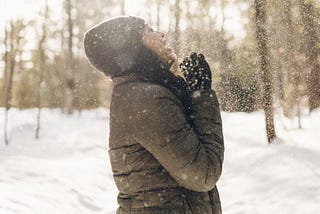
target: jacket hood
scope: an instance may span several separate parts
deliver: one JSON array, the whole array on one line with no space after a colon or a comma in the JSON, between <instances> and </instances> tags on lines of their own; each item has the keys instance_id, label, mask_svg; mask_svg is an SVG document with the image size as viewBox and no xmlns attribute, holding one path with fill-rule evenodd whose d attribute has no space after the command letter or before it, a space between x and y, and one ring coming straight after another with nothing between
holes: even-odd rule
<instances>
[{"instance_id":1,"label":"jacket hood","mask_svg":"<svg viewBox=\"0 0 320 214\"><path fill-rule=\"evenodd\" d=\"M145 49L142 42L142 34L146 25L144 20L139 17L118 17L103 22L93 27L85 33L84 42L85 53L91 64L100 71L111 78L125 74L126 72L135 68L139 62L139 56L141 56L141 51Z\"/></svg>"}]
</instances>

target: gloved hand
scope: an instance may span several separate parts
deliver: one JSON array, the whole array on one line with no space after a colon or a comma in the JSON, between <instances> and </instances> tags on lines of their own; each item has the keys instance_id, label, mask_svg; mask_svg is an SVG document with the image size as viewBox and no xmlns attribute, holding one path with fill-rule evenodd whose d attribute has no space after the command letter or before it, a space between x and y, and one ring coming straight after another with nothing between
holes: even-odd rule
<instances>
[{"instance_id":1,"label":"gloved hand","mask_svg":"<svg viewBox=\"0 0 320 214\"><path fill-rule=\"evenodd\" d=\"M190 93L199 90L211 89L211 85L212 79L211 71L208 64L205 59L204 55L202 54L198 54L194 52L192 52L189 57L185 57L183 61L179 66L186 80L188 86L187 89Z\"/></svg>"}]
</instances>

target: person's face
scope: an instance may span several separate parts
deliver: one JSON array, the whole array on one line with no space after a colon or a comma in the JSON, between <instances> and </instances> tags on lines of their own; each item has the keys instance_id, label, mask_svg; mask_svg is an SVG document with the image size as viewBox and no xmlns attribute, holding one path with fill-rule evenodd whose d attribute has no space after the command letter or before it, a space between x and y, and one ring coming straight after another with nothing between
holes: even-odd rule
<instances>
[{"instance_id":1,"label":"person's face","mask_svg":"<svg viewBox=\"0 0 320 214\"><path fill-rule=\"evenodd\" d=\"M145 46L150 49L159 57L162 62L166 64L170 67L174 62L176 60L176 56L172 48L168 47L166 43L166 37L164 33L158 31L154 31L153 29L148 26L146 26L144 30L142 39L143 41L144 46Z\"/></svg>"}]
</instances>

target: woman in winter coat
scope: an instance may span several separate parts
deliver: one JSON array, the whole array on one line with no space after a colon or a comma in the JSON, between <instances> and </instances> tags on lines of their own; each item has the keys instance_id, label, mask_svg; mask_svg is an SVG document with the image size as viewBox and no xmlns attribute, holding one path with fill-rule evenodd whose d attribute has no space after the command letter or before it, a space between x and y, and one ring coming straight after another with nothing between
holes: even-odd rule
<instances>
[{"instance_id":1,"label":"woman in winter coat","mask_svg":"<svg viewBox=\"0 0 320 214\"><path fill-rule=\"evenodd\" d=\"M211 88L211 71L203 56L194 53L180 65L184 78L175 75L169 69L175 59L172 49L166 47L165 34L152 30L142 19L135 17L119 17L101 23L92 28L85 34L84 43L86 55L93 66L111 78L113 82L113 88L110 112L110 123L109 154L115 182L119 191L118 199L119 207L116 213L127 214L216 214L221 213L220 200L216 185L221 174L222 168L224 149L222 127L218 101L215 93Z\"/></svg>"}]
</instances>

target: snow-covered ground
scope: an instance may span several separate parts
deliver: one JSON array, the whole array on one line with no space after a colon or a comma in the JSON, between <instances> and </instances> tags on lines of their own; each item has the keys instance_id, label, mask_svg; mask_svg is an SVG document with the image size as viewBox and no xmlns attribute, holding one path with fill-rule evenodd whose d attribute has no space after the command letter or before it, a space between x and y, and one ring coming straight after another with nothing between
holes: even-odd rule
<instances>
[{"instance_id":1,"label":"snow-covered ground","mask_svg":"<svg viewBox=\"0 0 320 214\"><path fill-rule=\"evenodd\" d=\"M117 207L116 197L117 191L113 181L107 152L108 140L108 110L100 109L84 111L80 114L68 115L61 114L59 110L44 110L42 116L42 127L39 140L34 140L36 110L24 110L10 109L9 133L10 143L8 147L4 147L3 130L3 109L0 110L0 214L9 214L13 213L26 214L89 214L93 213L114 214ZM302 121L303 129L297 129L296 121L289 120L281 116L276 116L277 135L281 138L274 144L268 145L265 138L263 112L247 113L223 113L223 117L226 149L223 175L218 184L220 192L224 214L312 214L319 213L320 207L320 109L310 115L303 116Z\"/></svg>"}]
</instances>

